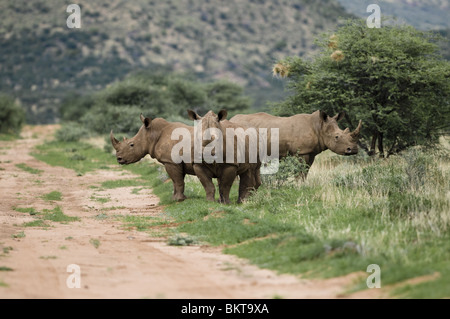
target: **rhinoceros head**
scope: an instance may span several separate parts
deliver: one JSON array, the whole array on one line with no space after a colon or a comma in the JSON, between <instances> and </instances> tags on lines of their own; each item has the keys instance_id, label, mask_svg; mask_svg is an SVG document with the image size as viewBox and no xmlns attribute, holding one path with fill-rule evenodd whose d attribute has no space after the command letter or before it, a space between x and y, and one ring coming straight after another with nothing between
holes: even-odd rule
<instances>
[{"instance_id":1,"label":"rhinoceros head","mask_svg":"<svg viewBox=\"0 0 450 319\"><path fill-rule=\"evenodd\" d=\"M111 129L110 136L111 142L113 146L116 151L117 160L119 164L129 164L134 163L138 161L144 157L148 153L147 140L147 135L149 134L151 123L151 119L144 117L141 113L140 117L143 125L138 132L134 137L128 139L124 137L122 141L117 140L114 136Z\"/></svg>"},{"instance_id":2,"label":"rhinoceros head","mask_svg":"<svg viewBox=\"0 0 450 319\"><path fill-rule=\"evenodd\" d=\"M343 111L333 117L328 116L324 111L320 111L321 131L321 136L327 148L336 153L342 155L352 155L358 153L358 146L357 144L361 127L361 120L358 126L352 133L347 127L345 130L341 130L338 125L337 122L343 118L345 114Z\"/></svg>"},{"instance_id":3,"label":"rhinoceros head","mask_svg":"<svg viewBox=\"0 0 450 319\"><path fill-rule=\"evenodd\" d=\"M205 131L209 129L217 129L222 132L224 131L221 126L220 121L225 120L227 116L227 110L221 110L217 115L212 111L210 111L202 117L192 110L188 110L188 115L190 119L196 121L200 121L202 129L200 130L196 130L195 133L196 134L195 138L202 141L202 146L205 147L216 138L217 134L212 131L210 131L205 134Z\"/></svg>"}]
</instances>

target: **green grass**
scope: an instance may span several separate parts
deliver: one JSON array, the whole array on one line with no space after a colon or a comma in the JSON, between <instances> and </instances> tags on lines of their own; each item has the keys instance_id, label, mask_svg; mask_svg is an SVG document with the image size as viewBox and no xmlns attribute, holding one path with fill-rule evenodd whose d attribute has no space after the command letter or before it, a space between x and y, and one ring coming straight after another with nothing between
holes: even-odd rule
<instances>
[{"instance_id":1,"label":"green grass","mask_svg":"<svg viewBox=\"0 0 450 319\"><path fill-rule=\"evenodd\" d=\"M110 207L105 207L98 209L101 211L111 211L115 210L124 209L127 207L123 206L112 206Z\"/></svg>"},{"instance_id":2,"label":"green grass","mask_svg":"<svg viewBox=\"0 0 450 319\"><path fill-rule=\"evenodd\" d=\"M13 141L19 139L20 137L19 135L9 134L0 133L0 141Z\"/></svg>"},{"instance_id":3,"label":"green grass","mask_svg":"<svg viewBox=\"0 0 450 319\"><path fill-rule=\"evenodd\" d=\"M81 220L77 217L69 216L64 214L61 208L62 207L57 206L51 210L47 209L44 209L42 218L45 220L49 220L49 221L65 223L70 222L77 221Z\"/></svg>"},{"instance_id":4,"label":"green grass","mask_svg":"<svg viewBox=\"0 0 450 319\"><path fill-rule=\"evenodd\" d=\"M16 164L15 166L29 173L34 174L41 174L43 172L42 170L33 168L24 163L18 163L20 164Z\"/></svg>"},{"instance_id":5,"label":"green grass","mask_svg":"<svg viewBox=\"0 0 450 319\"><path fill-rule=\"evenodd\" d=\"M43 195L42 198L43 199L47 201L58 201L62 200L62 193L58 191L53 191L49 193Z\"/></svg>"},{"instance_id":6,"label":"green grass","mask_svg":"<svg viewBox=\"0 0 450 319\"><path fill-rule=\"evenodd\" d=\"M100 241L97 239L92 238L89 242L90 242L97 250L100 245Z\"/></svg>"},{"instance_id":7,"label":"green grass","mask_svg":"<svg viewBox=\"0 0 450 319\"><path fill-rule=\"evenodd\" d=\"M26 236L24 232L25 231L22 231L16 234L11 235L11 237L16 239L19 238L25 238Z\"/></svg>"},{"instance_id":8,"label":"green grass","mask_svg":"<svg viewBox=\"0 0 450 319\"><path fill-rule=\"evenodd\" d=\"M36 147L36 151L32 155L38 159L47 163L53 166L60 166L72 169L81 175L108 165L116 163L116 160L109 154L103 152L89 144L77 142L49 142Z\"/></svg>"},{"instance_id":9,"label":"green grass","mask_svg":"<svg viewBox=\"0 0 450 319\"><path fill-rule=\"evenodd\" d=\"M4 247L2 248L3 254L7 254L14 249L12 248L14 247L8 246L6 247Z\"/></svg>"},{"instance_id":10,"label":"green grass","mask_svg":"<svg viewBox=\"0 0 450 319\"><path fill-rule=\"evenodd\" d=\"M112 200L108 197L100 197L93 195L89 198L92 200L102 203L106 203Z\"/></svg>"},{"instance_id":11,"label":"green grass","mask_svg":"<svg viewBox=\"0 0 450 319\"><path fill-rule=\"evenodd\" d=\"M25 223L22 224L23 227L48 227L49 225L45 223L46 222L41 219L38 219L33 221Z\"/></svg>"},{"instance_id":12,"label":"green grass","mask_svg":"<svg viewBox=\"0 0 450 319\"><path fill-rule=\"evenodd\" d=\"M148 216L133 216L128 215L124 216L118 216L117 218L123 223L125 228L134 228L140 231L143 231L151 229L153 227L167 224L167 222L164 218L160 217Z\"/></svg>"},{"instance_id":13,"label":"green grass","mask_svg":"<svg viewBox=\"0 0 450 319\"><path fill-rule=\"evenodd\" d=\"M101 186L107 188L131 186L136 187L151 187L165 207L161 217L137 216L118 217L126 226L149 232L162 225L178 226L171 233L187 235L172 237L172 244L183 243L183 238L191 238L193 243L201 242L224 247L224 252L248 259L256 265L283 273L298 274L307 277L327 278L357 272L365 273L369 264L379 264L381 271L381 288L396 285L388 290L391 295L406 298L435 298L450 297L450 203L448 195L450 191L450 158L448 149L414 149L388 159L380 160L363 156L341 157L327 152L318 156L305 182L297 182L287 178L282 183L274 177L265 177L263 185L246 203L226 205L205 201L205 191L195 177L187 176L185 192L188 199L180 203L172 201L172 182L165 183L164 171L158 166L142 162L118 168L137 174L140 178L115 182L106 182ZM438 273L440 278L416 284L402 285L405 280ZM368 273L350 286L349 291L365 289ZM237 201L237 182L231 190L231 201Z\"/></svg>"},{"instance_id":14,"label":"green grass","mask_svg":"<svg viewBox=\"0 0 450 319\"><path fill-rule=\"evenodd\" d=\"M139 179L121 179L119 180L114 180L102 182L101 187L108 189L124 187L141 186L144 184L150 184L150 182Z\"/></svg>"},{"instance_id":15,"label":"green grass","mask_svg":"<svg viewBox=\"0 0 450 319\"><path fill-rule=\"evenodd\" d=\"M31 207L22 208L18 207L13 207L14 210L19 212L26 213L31 214L29 215L34 215L38 214L38 213L35 208Z\"/></svg>"},{"instance_id":16,"label":"green grass","mask_svg":"<svg viewBox=\"0 0 450 319\"><path fill-rule=\"evenodd\" d=\"M176 235L169 238L168 243L169 245L176 246L185 246L194 245L198 243L196 239L190 236Z\"/></svg>"},{"instance_id":17,"label":"green grass","mask_svg":"<svg viewBox=\"0 0 450 319\"><path fill-rule=\"evenodd\" d=\"M55 208L51 209L45 209L41 212L37 211L35 208L31 207L19 208L21 207L14 207L13 209L18 212L27 213L34 216L36 220L22 224L22 226L27 227L48 227L49 225L45 222L46 220L51 221L63 223L71 222L81 220L77 217L68 216L64 214L60 206L56 206ZM45 195L50 195L48 200L61 200L55 198L60 198L61 193L57 192L52 192Z\"/></svg>"}]
</instances>

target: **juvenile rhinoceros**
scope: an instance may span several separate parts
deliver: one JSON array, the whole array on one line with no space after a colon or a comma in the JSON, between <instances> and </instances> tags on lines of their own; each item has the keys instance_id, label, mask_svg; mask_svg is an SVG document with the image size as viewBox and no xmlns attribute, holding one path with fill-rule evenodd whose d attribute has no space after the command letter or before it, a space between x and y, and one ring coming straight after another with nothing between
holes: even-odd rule
<instances>
[{"instance_id":1,"label":"juvenile rhinoceros","mask_svg":"<svg viewBox=\"0 0 450 319\"><path fill-rule=\"evenodd\" d=\"M227 110L222 110L216 115L213 111L209 111L206 115L202 117L192 110L188 110L188 114L189 118L197 122L197 127L201 125L201 129L197 129L195 133L198 140L202 143L201 152L217 137L213 134L209 135L204 133L209 129L217 129L223 140L216 140L215 146L210 152L211 157L209 161L205 157L201 164L194 163L194 171L205 189L208 199L214 200L215 188L211 178L217 178L219 186L220 202L230 204L229 196L230 190L235 179L238 175L240 180L239 185L238 203L242 202L248 195L250 190L255 190L261 185L260 172L261 163L258 154L249 154L250 151L249 142L252 138L254 143L258 143L257 131L254 128L252 132L245 132L248 126L232 123L227 120ZM255 149L257 153L257 144ZM242 144L242 148L238 147Z\"/></svg>"},{"instance_id":2,"label":"juvenile rhinoceros","mask_svg":"<svg viewBox=\"0 0 450 319\"><path fill-rule=\"evenodd\" d=\"M333 117L328 116L324 111L319 110L311 114L299 114L288 117L278 117L263 112L245 115L241 114L237 115L230 119L231 122L239 124L245 124L253 127L270 129L275 128L279 128L279 159L285 158L288 154L299 156L308 165L308 169L313 163L316 155L327 149L341 155L350 155L357 154L358 150L357 144L361 127L361 121L356 129L352 132L347 128L342 131L336 123L343 118L345 113L341 112ZM304 178L307 174L307 170L302 176ZM271 139L267 139L269 144Z\"/></svg>"},{"instance_id":3,"label":"juvenile rhinoceros","mask_svg":"<svg viewBox=\"0 0 450 319\"><path fill-rule=\"evenodd\" d=\"M163 164L167 173L173 182L174 191L173 192L173 199L177 201L182 201L187 198L184 194L184 186L185 188L184 178L186 174L195 175L192 163L188 161L187 162L175 163L172 158L171 153L172 148L179 141L171 139L172 132L177 128L184 128L189 131L192 136L193 132L193 127L177 122L169 122L161 118L150 119L145 117L141 113L140 118L143 124L136 135L134 137L127 139L124 138L121 142L116 139L111 131L110 136L111 142L116 151L117 160L119 164L130 164L138 161L148 154L162 164Z\"/></svg>"}]
</instances>

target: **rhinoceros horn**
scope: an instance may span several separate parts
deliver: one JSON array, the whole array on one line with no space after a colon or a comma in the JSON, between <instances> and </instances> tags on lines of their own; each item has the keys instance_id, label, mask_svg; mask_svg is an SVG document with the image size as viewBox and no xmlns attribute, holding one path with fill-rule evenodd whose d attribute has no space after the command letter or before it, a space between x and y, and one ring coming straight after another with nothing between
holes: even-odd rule
<instances>
[{"instance_id":1,"label":"rhinoceros horn","mask_svg":"<svg viewBox=\"0 0 450 319\"><path fill-rule=\"evenodd\" d=\"M117 146L120 142L115 138L113 134L113 130L111 130L110 135L111 142L114 148L117 150Z\"/></svg>"},{"instance_id":2,"label":"rhinoceros horn","mask_svg":"<svg viewBox=\"0 0 450 319\"><path fill-rule=\"evenodd\" d=\"M360 120L358 125L356 129L351 133L351 136L357 138L359 135L362 123L362 121Z\"/></svg>"}]
</instances>

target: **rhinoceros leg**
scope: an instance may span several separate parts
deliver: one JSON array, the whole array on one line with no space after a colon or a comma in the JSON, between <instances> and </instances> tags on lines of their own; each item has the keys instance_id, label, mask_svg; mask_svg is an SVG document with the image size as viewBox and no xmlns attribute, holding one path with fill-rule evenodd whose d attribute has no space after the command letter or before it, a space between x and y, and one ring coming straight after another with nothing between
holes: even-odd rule
<instances>
[{"instance_id":1,"label":"rhinoceros leg","mask_svg":"<svg viewBox=\"0 0 450 319\"><path fill-rule=\"evenodd\" d=\"M220 197L219 202L226 204L230 204L229 193L230 195L230 190L235 179L237 174L237 166L233 165L225 165L221 167L220 176L218 179Z\"/></svg>"},{"instance_id":2,"label":"rhinoceros leg","mask_svg":"<svg viewBox=\"0 0 450 319\"><path fill-rule=\"evenodd\" d=\"M255 169L253 172L253 175L255 179L254 181L255 185L254 186L256 191L259 188L262 183L261 178L260 172L260 168L261 164L259 164Z\"/></svg>"},{"instance_id":3,"label":"rhinoceros leg","mask_svg":"<svg viewBox=\"0 0 450 319\"><path fill-rule=\"evenodd\" d=\"M260 169L260 165L256 166L258 167L253 167L248 170L245 172L239 175L240 179L239 188L239 194L238 203L241 203L244 199L248 197L250 191L257 190L261 184Z\"/></svg>"},{"instance_id":4,"label":"rhinoceros leg","mask_svg":"<svg viewBox=\"0 0 450 319\"><path fill-rule=\"evenodd\" d=\"M239 175L240 180L239 183L239 188L238 203L242 203L242 202L248 195L250 189L253 188L252 186L255 182L254 176L252 176L252 172L248 169L247 171Z\"/></svg>"},{"instance_id":5,"label":"rhinoceros leg","mask_svg":"<svg viewBox=\"0 0 450 319\"><path fill-rule=\"evenodd\" d=\"M212 183L213 174L208 168L201 164L194 164L193 166L195 174L196 174L205 190L206 194L206 199L210 201L214 201L215 199L215 186L213 182Z\"/></svg>"},{"instance_id":6,"label":"rhinoceros leg","mask_svg":"<svg viewBox=\"0 0 450 319\"><path fill-rule=\"evenodd\" d=\"M186 195L185 197L184 192L185 185L184 180L185 174L181 166L176 164L165 164L165 168L167 173L172 180L174 189L173 194L173 200L178 201L182 201L186 199Z\"/></svg>"}]
</instances>

